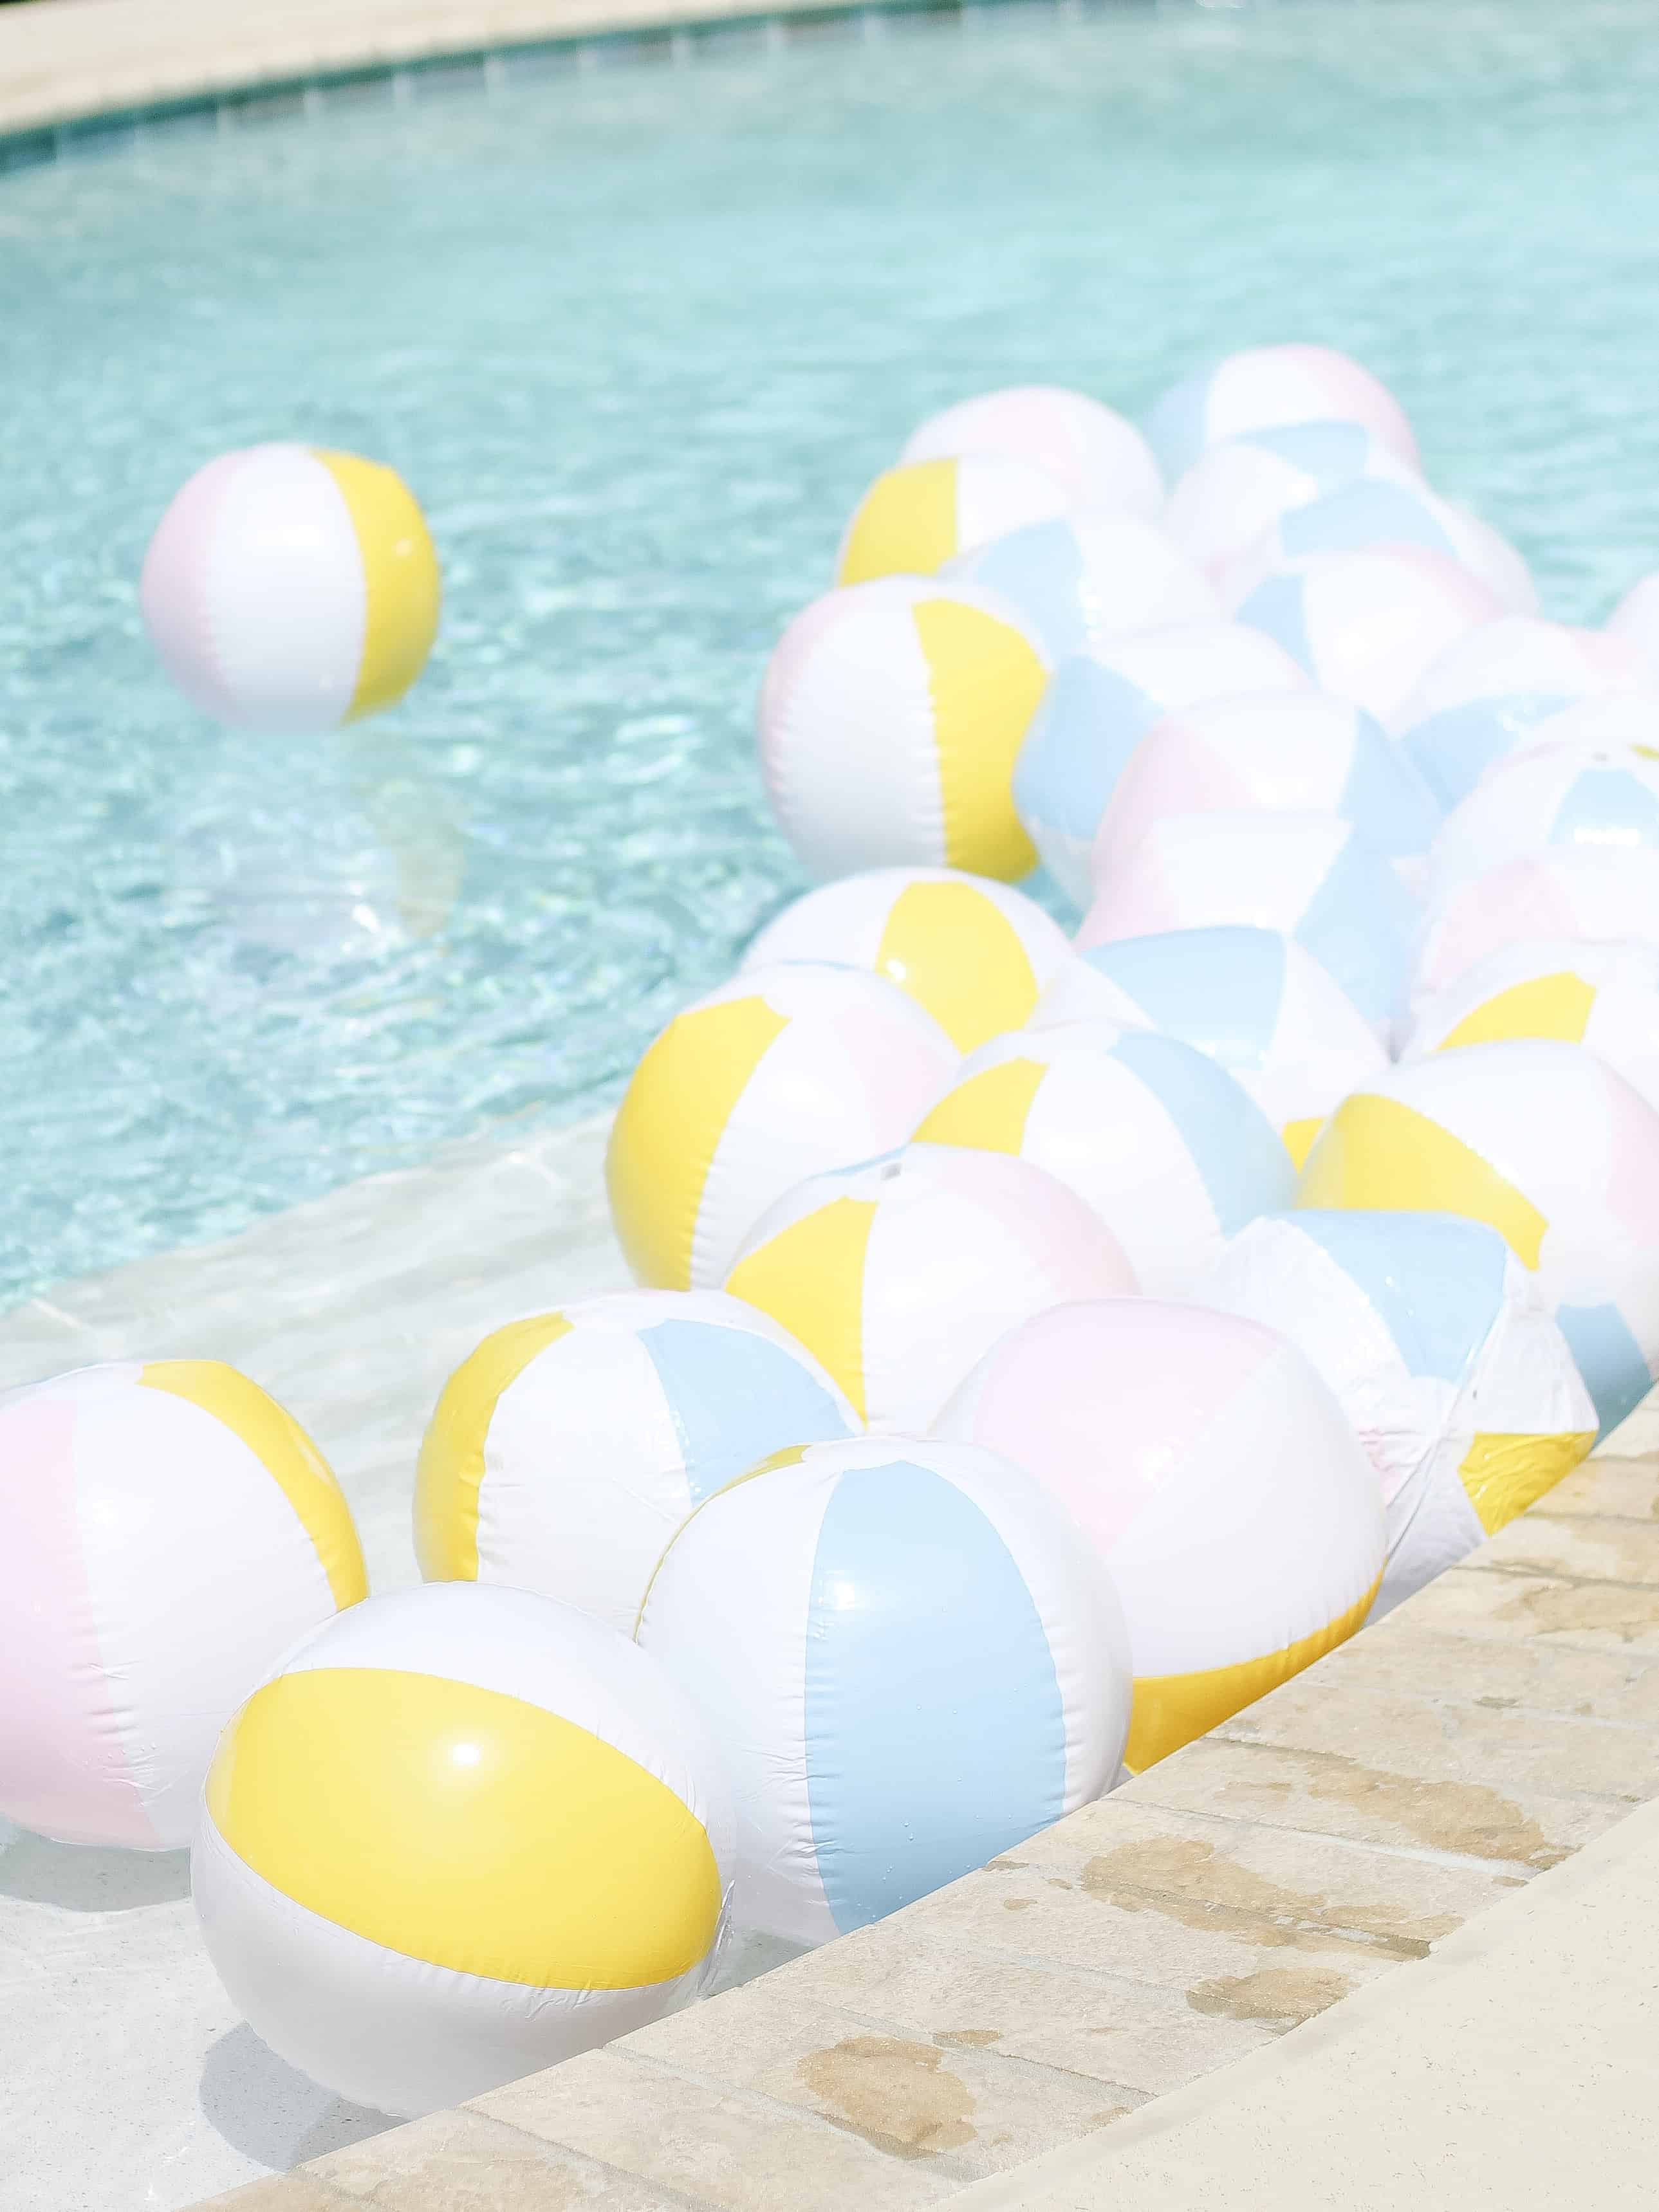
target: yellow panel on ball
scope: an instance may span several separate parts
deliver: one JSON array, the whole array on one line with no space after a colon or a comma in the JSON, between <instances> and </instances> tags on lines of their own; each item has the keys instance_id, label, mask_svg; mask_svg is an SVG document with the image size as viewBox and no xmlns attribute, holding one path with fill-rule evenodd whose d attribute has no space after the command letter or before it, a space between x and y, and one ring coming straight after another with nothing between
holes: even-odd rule
<instances>
[{"instance_id":1,"label":"yellow panel on ball","mask_svg":"<svg viewBox=\"0 0 1659 2212\"><path fill-rule=\"evenodd\" d=\"M416 1549L422 1573L428 1580L476 1579L478 1569L477 1535L480 1490L483 1478L485 1443L492 1415L501 1395L539 1352L570 1331L571 1324L561 1312L550 1312L509 1323L486 1338L448 1380L424 1436L417 1464L414 1523Z\"/></svg>"},{"instance_id":2,"label":"yellow panel on ball","mask_svg":"<svg viewBox=\"0 0 1659 2212\"><path fill-rule=\"evenodd\" d=\"M313 449L345 500L362 557L366 592L364 635L360 668L346 720L362 719L396 702L408 690L423 667L437 633L441 584L436 554L418 504L401 477L391 468L342 451Z\"/></svg>"},{"instance_id":3,"label":"yellow panel on ball","mask_svg":"<svg viewBox=\"0 0 1659 2212\"><path fill-rule=\"evenodd\" d=\"M1014 764L1047 682L1047 671L1036 649L1019 630L974 606L944 598L918 601L912 613L927 667L934 708L935 736L944 814L946 862L954 866L1012 882L1030 873L1037 865L1037 854L1013 809L1011 793Z\"/></svg>"},{"instance_id":4,"label":"yellow panel on ball","mask_svg":"<svg viewBox=\"0 0 1659 2212\"><path fill-rule=\"evenodd\" d=\"M1482 1158L1435 1121L1395 1100L1362 1091L1342 1102L1328 1120L1308 1158L1296 1197L1298 1206L1446 1212L1486 1222L1497 1230L1527 1266L1536 1268L1547 1222L1528 1200Z\"/></svg>"}]
</instances>

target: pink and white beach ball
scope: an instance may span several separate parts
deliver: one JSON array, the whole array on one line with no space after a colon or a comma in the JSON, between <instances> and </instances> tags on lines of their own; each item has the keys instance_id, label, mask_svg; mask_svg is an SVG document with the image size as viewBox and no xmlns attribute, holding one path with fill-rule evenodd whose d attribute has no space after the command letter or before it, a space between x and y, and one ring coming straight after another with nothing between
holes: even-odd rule
<instances>
[{"instance_id":1,"label":"pink and white beach ball","mask_svg":"<svg viewBox=\"0 0 1659 2212\"><path fill-rule=\"evenodd\" d=\"M1581 941L1631 940L1659 945L1659 854L1650 848L1585 847L1568 843L1513 860L1456 884L1429 907L1411 993L1413 1007L1461 979L1474 964L1504 948L1540 938Z\"/></svg>"},{"instance_id":2,"label":"pink and white beach ball","mask_svg":"<svg viewBox=\"0 0 1659 2212\"><path fill-rule=\"evenodd\" d=\"M900 456L902 463L946 459L969 453L1001 454L1039 469L1061 487L1072 507L1156 520L1164 507L1164 482L1146 437L1127 419L1085 394L1058 386L1031 386L1005 388L963 400L928 418L912 433Z\"/></svg>"},{"instance_id":3,"label":"pink and white beach ball","mask_svg":"<svg viewBox=\"0 0 1659 2212\"><path fill-rule=\"evenodd\" d=\"M1291 343L1243 349L1179 381L1164 393L1146 422L1147 436L1170 482L1179 479L1206 448L1227 438L1261 429L1337 421L1359 424L1400 459L1415 469L1419 460L1415 438L1401 406L1379 380L1351 356L1323 345Z\"/></svg>"}]
</instances>

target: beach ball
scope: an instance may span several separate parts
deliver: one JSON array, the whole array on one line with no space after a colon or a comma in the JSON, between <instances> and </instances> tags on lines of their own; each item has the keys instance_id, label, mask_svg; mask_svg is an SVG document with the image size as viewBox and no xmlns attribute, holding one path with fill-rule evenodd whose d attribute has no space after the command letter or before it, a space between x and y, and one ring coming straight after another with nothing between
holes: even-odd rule
<instances>
[{"instance_id":1,"label":"beach ball","mask_svg":"<svg viewBox=\"0 0 1659 2212\"><path fill-rule=\"evenodd\" d=\"M758 1310L720 1292L651 1290L604 1294L508 1323L487 1337L447 1381L420 1449L414 1516L415 1550L428 1580L469 1580L532 1589L592 1613L631 1637L650 1571L681 1522L707 1497L749 1467L786 1446L852 1436L860 1425L843 1395L813 1358Z\"/></svg>"},{"instance_id":2,"label":"beach ball","mask_svg":"<svg viewBox=\"0 0 1659 2212\"><path fill-rule=\"evenodd\" d=\"M917 1142L1004 1152L1048 1172L1088 1203L1121 1246L1140 1287L1155 1296L1180 1294L1230 1236L1258 1212L1288 1204L1295 1174L1285 1146L1260 1107L1217 1060L1172 1036L1096 1019L1014 1033L992 1041L966 1059L955 1085L918 1125Z\"/></svg>"},{"instance_id":3,"label":"beach ball","mask_svg":"<svg viewBox=\"0 0 1659 2212\"><path fill-rule=\"evenodd\" d=\"M1572 1043L1529 1040L1473 1044L1396 1067L1339 1104L1314 1144L1298 1185L1297 1206L1448 1212L1489 1223L1539 1279L1540 1290L1577 1360L1606 1433L1645 1396L1659 1365L1659 1113L1589 1051Z\"/></svg>"},{"instance_id":4,"label":"beach ball","mask_svg":"<svg viewBox=\"0 0 1659 2212\"><path fill-rule=\"evenodd\" d=\"M1352 701L1387 722L1393 721L1436 655L1501 612L1501 603L1488 587L1447 556L1413 547L1313 553L1262 580L1237 605L1237 620L1258 628L1285 647L1322 689Z\"/></svg>"},{"instance_id":5,"label":"beach ball","mask_svg":"<svg viewBox=\"0 0 1659 2212\"><path fill-rule=\"evenodd\" d=\"M733 1856L731 1802L719 1755L690 1701L658 1663L605 1625L532 1592L448 1582L380 1597L354 1609L289 1653L226 1727L210 1773L191 1863L193 1900L208 1954L229 1996L276 2056L346 2100L403 2118L455 2104L645 2025L701 1986L721 1930Z\"/></svg>"},{"instance_id":6,"label":"beach ball","mask_svg":"<svg viewBox=\"0 0 1659 2212\"><path fill-rule=\"evenodd\" d=\"M823 879L883 865L946 866L1012 882L1030 872L1037 858L1015 811L1011 783L1014 764L1048 678L1039 641L1001 598L967 584L894 576L826 595L799 615L786 630L767 668L757 710L761 763L769 797L784 835L808 873Z\"/></svg>"},{"instance_id":7,"label":"beach ball","mask_svg":"<svg viewBox=\"0 0 1659 2212\"><path fill-rule=\"evenodd\" d=\"M1492 768L1446 819L1435 842L1430 866L1431 890L1439 894L1505 863L1551 849L1573 848L1594 854L1608 850L1659 849L1659 745L1589 746L1570 744L1530 747Z\"/></svg>"},{"instance_id":8,"label":"beach ball","mask_svg":"<svg viewBox=\"0 0 1659 2212\"><path fill-rule=\"evenodd\" d=\"M1164 486L1156 460L1140 431L1123 416L1085 394L1055 386L1035 386L1001 389L964 400L927 419L908 438L900 459L904 464L945 459L967 454L999 454L1035 466L1060 486L1071 507L1156 520L1164 507Z\"/></svg>"},{"instance_id":9,"label":"beach ball","mask_svg":"<svg viewBox=\"0 0 1659 2212\"><path fill-rule=\"evenodd\" d=\"M632 1272L641 1284L675 1290L717 1286L744 1234L763 1211L806 1175L884 1152L901 1142L953 1079L960 1056L940 1025L901 988L881 975L827 963L786 963L741 974L675 1018L646 1050L626 1090L610 1134L605 1169L612 1223Z\"/></svg>"},{"instance_id":10,"label":"beach ball","mask_svg":"<svg viewBox=\"0 0 1659 2212\"><path fill-rule=\"evenodd\" d=\"M724 1755L738 1810L733 1922L799 1944L814 1944L868 1924L980 1866L1098 1796L1117 1779L1128 1720L1130 1671L1121 1613L1109 1577L1063 1511L1030 1478L994 1454L961 1443L875 1438L785 1452L714 1496L684 1525L666 1551L646 1600L638 1640L695 1698Z\"/></svg>"},{"instance_id":11,"label":"beach ball","mask_svg":"<svg viewBox=\"0 0 1659 2212\"><path fill-rule=\"evenodd\" d=\"M1340 817L1319 813L1218 812L1159 818L1127 854L1113 860L1074 941L1079 951L1127 939L1217 926L1248 927L1290 935L1322 964L1353 1006L1386 1042L1402 1009L1422 922L1418 903L1389 862Z\"/></svg>"},{"instance_id":12,"label":"beach ball","mask_svg":"<svg viewBox=\"0 0 1659 2212\"><path fill-rule=\"evenodd\" d=\"M1103 641L1170 625L1221 619L1221 600L1213 585L1158 525L1130 516L1086 514L1030 525L949 562L942 574L993 590L1019 611L1053 660L1088 649Z\"/></svg>"},{"instance_id":13,"label":"beach ball","mask_svg":"<svg viewBox=\"0 0 1659 2212\"><path fill-rule=\"evenodd\" d=\"M368 1585L356 1533L340 1488L309 1437L278 1404L237 1370L215 1360L171 1359L97 1365L0 1395L0 1814L58 1841L156 1851L187 1845L216 1738L235 1707L289 1644L364 1597Z\"/></svg>"},{"instance_id":14,"label":"beach ball","mask_svg":"<svg viewBox=\"0 0 1659 2212\"><path fill-rule=\"evenodd\" d=\"M924 1430L973 1363L1006 1330L1054 1303L1133 1291L1136 1279L1120 1244L1091 1207L1056 1177L1004 1150L965 1150L951 1144L911 1143L886 1158L805 1179L756 1223L726 1279L726 1289L770 1316L818 1359L872 1431L908 1434Z\"/></svg>"},{"instance_id":15,"label":"beach ball","mask_svg":"<svg viewBox=\"0 0 1659 2212\"><path fill-rule=\"evenodd\" d=\"M1509 861L1453 886L1430 907L1411 991L1413 1008L1455 983L1488 957L1512 946L1541 939L1586 942L1626 940L1659 945L1659 855L1651 848L1567 845Z\"/></svg>"},{"instance_id":16,"label":"beach ball","mask_svg":"<svg viewBox=\"0 0 1659 2212\"><path fill-rule=\"evenodd\" d=\"M882 473L864 494L847 527L837 558L835 582L843 587L894 575L933 575L951 559L1016 529L1064 514L1068 504L1065 489L1037 466L1000 453L975 452L952 457L908 462Z\"/></svg>"},{"instance_id":17,"label":"beach ball","mask_svg":"<svg viewBox=\"0 0 1659 2212\"><path fill-rule=\"evenodd\" d=\"M1442 991L1426 997L1418 1008L1402 1059L1412 1060L1472 1044L1527 1037L1554 1039L1582 1044L1617 1072L1656 1109L1659 1109L1659 941L1647 943L1522 939L1476 961Z\"/></svg>"},{"instance_id":18,"label":"beach ball","mask_svg":"<svg viewBox=\"0 0 1659 2212\"><path fill-rule=\"evenodd\" d=\"M1089 858L1096 832L1118 776L1138 744L1166 714L1212 699L1307 688L1307 678L1288 653L1255 630L1223 622L1181 625L1102 643L1057 663L1018 756L1012 782L1013 800L1024 831L1054 877L1078 905L1090 897Z\"/></svg>"},{"instance_id":19,"label":"beach ball","mask_svg":"<svg viewBox=\"0 0 1659 2212\"><path fill-rule=\"evenodd\" d=\"M1030 1019L1032 1029L1093 1020L1156 1030L1207 1054L1249 1094L1275 1128L1293 1163L1299 1167L1324 1117L1341 1097L1388 1065L1388 1054L1375 1032L1318 961L1293 939L1279 932L1245 927L1218 926L1128 938L1091 946L1072 958L1050 983Z\"/></svg>"},{"instance_id":20,"label":"beach ball","mask_svg":"<svg viewBox=\"0 0 1659 2212\"><path fill-rule=\"evenodd\" d=\"M1159 400L1144 426L1152 449L1171 483L1193 466L1205 449L1227 439L1267 429L1334 422L1358 424L1400 460L1414 469L1419 461L1415 440L1402 408L1378 380L1352 358L1328 347L1307 344L1279 344L1241 349L1176 383Z\"/></svg>"},{"instance_id":21,"label":"beach ball","mask_svg":"<svg viewBox=\"0 0 1659 2212\"><path fill-rule=\"evenodd\" d=\"M1526 562L1515 547L1474 514L1440 497L1421 483L1362 477L1340 486L1282 514L1222 571L1217 581L1229 606L1236 606L1269 576L1317 553L1419 547L1456 562L1491 590L1502 607L1528 615L1537 613L1538 596Z\"/></svg>"},{"instance_id":22,"label":"beach ball","mask_svg":"<svg viewBox=\"0 0 1659 2212\"><path fill-rule=\"evenodd\" d=\"M1219 699L1176 711L1153 726L1130 757L1113 789L1099 824L1091 857L1091 880L1101 884L1160 820L1171 816L1249 811L1328 813L1351 822L1373 848L1399 863L1408 879L1420 870L1442 823L1442 811L1417 772L1370 715L1350 703L1315 690Z\"/></svg>"},{"instance_id":23,"label":"beach ball","mask_svg":"<svg viewBox=\"0 0 1659 2212\"><path fill-rule=\"evenodd\" d=\"M167 672L191 702L224 725L282 736L325 731L395 704L419 676L436 634L441 592L438 562L417 502L395 471L354 454L274 442L223 454L192 476L167 507L147 550L140 582L140 605L149 635Z\"/></svg>"},{"instance_id":24,"label":"beach ball","mask_svg":"<svg viewBox=\"0 0 1659 2212\"><path fill-rule=\"evenodd\" d=\"M839 878L805 895L760 930L744 954L742 971L795 960L840 963L881 975L915 999L963 1052L1027 1019L1041 991L1069 957L1069 942L1057 924L1023 893L993 880L945 869L893 868Z\"/></svg>"},{"instance_id":25,"label":"beach ball","mask_svg":"<svg viewBox=\"0 0 1659 2212\"><path fill-rule=\"evenodd\" d=\"M1422 482L1414 465L1402 459L1358 423L1331 419L1255 430L1206 447L1173 488L1165 520L1171 534L1213 579L1219 578L1287 514L1360 479L1415 486Z\"/></svg>"},{"instance_id":26,"label":"beach ball","mask_svg":"<svg viewBox=\"0 0 1659 2212\"><path fill-rule=\"evenodd\" d=\"M1193 1292L1197 1303L1266 1325L1297 1346L1338 1399L1371 1466L1384 1507L1387 1562L1373 1617L1392 1609L1541 1497L1586 1455L1595 1438L1596 1417L1568 1345L1540 1297L1537 1280L1488 1224L1446 1213L1308 1210L1259 1218L1237 1236Z\"/></svg>"},{"instance_id":27,"label":"beach ball","mask_svg":"<svg viewBox=\"0 0 1659 2212\"><path fill-rule=\"evenodd\" d=\"M1632 647L1645 665L1650 681L1659 681L1659 569L1645 575L1632 586L1608 618L1605 632Z\"/></svg>"},{"instance_id":28,"label":"beach ball","mask_svg":"<svg viewBox=\"0 0 1659 2212\"><path fill-rule=\"evenodd\" d=\"M1232 1316L1148 1298L1079 1303L1042 1315L1008 1335L976 1366L941 1416L935 1433L1000 1451L1036 1479L1072 1516L1110 1576L1126 1615L1134 1681L1126 1766L1137 1773L1276 1688L1345 1640L1363 1622L1383 1568L1383 1516L1376 1480L1336 1400L1296 1346L1272 1330Z\"/></svg>"}]
</instances>

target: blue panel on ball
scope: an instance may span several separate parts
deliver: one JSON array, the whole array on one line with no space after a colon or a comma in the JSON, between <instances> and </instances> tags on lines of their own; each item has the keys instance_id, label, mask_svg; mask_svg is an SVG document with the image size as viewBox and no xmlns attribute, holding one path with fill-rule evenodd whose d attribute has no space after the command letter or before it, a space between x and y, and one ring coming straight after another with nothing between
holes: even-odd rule
<instances>
[{"instance_id":1,"label":"blue panel on ball","mask_svg":"<svg viewBox=\"0 0 1659 2212\"><path fill-rule=\"evenodd\" d=\"M1208 411L1212 384L1216 363L1189 374L1165 391L1140 426L1170 487L1196 461L1209 443Z\"/></svg>"},{"instance_id":2,"label":"blue panel on ball","mask_svg":"<svg viewBox=\"0 0 1659 2212\"><path fill-rule=\"evenodd\" d=\"M1587 769L1574 779L1563 799L1552 826L1549 841L1552 845L1587 844L1605 848L1659 847L1659 801L1650 787L1637 775L1620 768Z\"/></svg>"},{"instance_id":3,"label":"blue panel on ball","mask_svg":"<svg viewBox=\"0 0 1659 2212\"><path fill-rule=\"evenodd\" d=\"M1262 1212L1289 1206L1297 1177L1284 1144L1258 1105L1228 1073L1200 1050L1158 1033L1126 1031L1112 1048L1112 1055L1133 1072L1158 1099L1181 1133L1205 1186L1220 1231L1229 1237Z\"/></svg>"},{"instance_id":4,"label":"blue panel on ball","mask_svg":"<svg viewBox=\"0 0 1659 2212\"><path fill-rule=\"evenodd\" d=\"M1432 714L1413 726L1400 739L1401 745L1441 805L1449 811L1470 793L1488 767L1512 750L1519 734L1572 702L1559 695L1528 694L1468 702Z\"/></svg>"},{"instance_id":5,"label":"blue panel on ball","mask_svg":"<svg viewBox=\"0 0 1659 2212\"><path fill-rule=\"evenodd\" d=\"M839 1440L852 1433L836 1401L798 1356L748 1330L697 1321L668 1320L640 1331L640 1341L656 1370L678 1437L691 1500L699 1502L773 1453L799 1443Z\"/></svg>"},{"instance_id":6,"label":"blue panel on ball","mask_svg":"<svg viewBox=\"0 0 1659 2212\"><path fill-rule=\"evenodd\" d=\"M1337 809L1380 852L1392 857L1417 857L1426 854L1443 818L1436 797L1412 761L1370 715L1358 715L1349 772Z\"/></svg>"},{"instance_id":7,"label":"blue panel on ball","mask_svg":"<svg viewBox=\"0 0 1659 2212\"><path fill-rule=\"evenodd\" d=\"M1447 533L1430 507L1407 487L1384 479L1358 477L1280 518L1279 541L1285 554L1294 558L1327 550L1352 550L1393 544L1417 545L1456 557Z\"/></svg>"},{"instance_id":8,"label":"blue panel on ball","mask_svg":"<svg viewBox=\"0 0 1659 2212\"><path fill-rule=\"evenodd\" d=\"M1559 1305L1554 1316L1572 1353L1597 1413L1600 1436L1605 1437L1640 1404L1654 1384L1643 1354L1625 1316L1614 1304L1607 1304L1594 1306Z\"/></svg>"},{"instance_id":9,"label":"blue panel on ball","mask_svg":"<svg viewBox=\"0 0 1659 2212\"><path fill-rule=\"evenodd\" d=\"M842 1933L869 1923L969 1871L1059 1818L1065 1807L1065 1710L1046 1633L1021 1574L996 1530L963 1491L929 1468L900 1459L842 1474L820 1525L807 1626L804 1727L812 1836L827 1904Z\"/></svg>"},{"instance_id":10,"label":"blue panel on ball","mask_svg":"<svg viewBox=\"0 0 1659 2212\"><path fill-rule=\"evenodd\" d=\"M1282 1002L1285 960L1284 939L1275 932L1242 926L1216 926L1158 933L1089 947L1080 957L1127 994L1155 1028L1203 1051L1229 1067L1260 1066L1273 1041Z\"/></svg>"},{"instance_id":11,"label":"blue panel on ball","mask_svg":"<svg viewBox=\"0 0 1659 2212\"><path fill-rule=\"evenodd\" d=\"M1252 430L1237 440L1270 452L1316 479L1322 494L1346 483L1364 471L1373 447L1370 434L1361 424L1342 420L1329 420Z\"/></svg>"},{"instance_id":12,"label":"blue panel on ball","mask_svg":"<svg viewBox=\"0 0 1659 2212\"><path fill-rule=\"evenodd\" d=\"M1404 996L1420 920L1418 906L1388 861L1355 835L1351 836L1309 904L1294 934L1341 987L1364 1017L1376 1024L1390 1024L1398 1014Z\"/></svg>"},{"instance_id":13,"label":"blue panel on ball","mask_svg":"<svg viewBox=\"0 0 1659 2212\"><path fill-rule=\"evenodd\" d=\"M1386 1326L1409 1374L1459 1383L1501 1312L1508 1249L1502 1235L1485 1223L1443 1213L1305 1209L1288 1214L1287 1220L1321 1248L1356 1283Z\"/></svg>"},{"instance_id":14,"label":"blue panel on ball","mask_svg":"<svg viewBox=\"0 0 1659 2212\"><path fill-rule=\"evenodd\" d=\"M1237 620L1261 630L1280 645L1304 670L1313 672L1313 657L1306 630L1304 589L1301 578L1292 575L1274 575L1269 577L1252 591L1237 611Z\"/></svg>"},{"instance_id":15,"label":"blue panel on ball","mask_svg":"<svg viewBox=\"0 0 1659 2212\"><path fill-rule=\"evenodd\" d=\"M951 574L1000 593L1026 618L1054 662L1080 651L1087 644L1088 632L1081 591L1083 562L1075 532L1063 519L1031 525L995 540L981 550L951 565Z\"/></svg>"},{"instance_id":16,"label":"blue panel on ball","mask_svg":"<svg viewBox=\"0 0 1659 2212\"><path fill-rule=\"evenodd\" d=\"M1013 777L1013 795L1022 822L1045 823L1077 840L1091 839L1124 767L1142 737L1159 717L1160 708L1128 680L1085 655L1074 655L1059 664L1047 685L1019 753Z\"/></svg>"}]
</instances>

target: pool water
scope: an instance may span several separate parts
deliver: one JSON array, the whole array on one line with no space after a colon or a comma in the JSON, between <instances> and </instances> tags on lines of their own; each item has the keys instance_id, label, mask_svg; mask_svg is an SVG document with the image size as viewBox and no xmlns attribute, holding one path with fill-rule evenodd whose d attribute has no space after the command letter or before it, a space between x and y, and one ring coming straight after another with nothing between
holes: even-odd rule
<instances>
[{"instance_id":1,"label":"pool water","mask_svg":"<svg viewBox=\"0 0 1659 2212\"><path fill-rule=\"evenodd\" d=\"M1018 7L778 43L754 34L694 47L685 65L507 70L487 93L395 103L384 86L225 131L177 126L115 151L0 178L0 1297L198 1239L517 1115L574 1115L604 1101L672 1007L723 976L753 927L801 885L762 801L749 719L764 654L788 613L825 584L844 513L920 415L975 389L1034 378L1072 382L1134 412L1199 357L1247 341L1305 336L1355 349L1401 394L1442 488L1479 505L1534 561L1550 612L1593 620L1659 552L1658 49L1650 0L1498 5L1400 4L1060 11ZM147 536L177 483L218 450L275 436L357 448L398 465L425 502L447 573L445 627L426 678L403 708L348 740L255 741L218 733L170 694L139 630L134 586Z\"/></svg>"}]
</instances>

